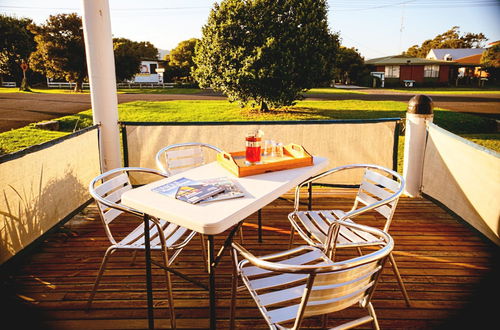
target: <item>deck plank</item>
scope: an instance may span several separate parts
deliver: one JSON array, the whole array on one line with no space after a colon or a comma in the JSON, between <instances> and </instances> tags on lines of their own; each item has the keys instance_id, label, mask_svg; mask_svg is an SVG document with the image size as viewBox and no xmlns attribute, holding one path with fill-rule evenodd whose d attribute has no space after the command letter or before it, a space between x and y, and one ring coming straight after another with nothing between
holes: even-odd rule
<instances>
[{"instance_id":1,"label":"deck plank","mask_svg":"<svg viewBox=\"0 0 500 330\"><path fill-rule=\"evenodd\" d=\"M483 303L485 293L498 297L498 283L488 288L498 271L498 249L465 224L428 200L420 198L401 198L390 231L396 242L394 254L414 306L408 309L390 268L385 269L373 301L382 329L433 329L472 324L477 328L495 318L492 310L488 321L489 304ZM38 329L147 329L147 308L144 277L144 260L139 254L135 266L130 267L131 253L117 252L112 258L90 312L85 311L85 304L104 252L108 245L96 208L93 204L64 225L63 229L52 234L32 253L16 263L17 267L2 274L4 293L2 301L7 309L24 311L31 316L23 321L26 326L35 321ZM293 195L287 194L263 209L264 243L258 244L257 237L256 215L249 216L244 226L244 245L258 255L275 252L287 248L290 227L286 217L293 207ZM174 275L173 282L178 329L204 329L208 327L208 293ZM224 258L217 270L218 328L228 329L231 265L228 258ZM175 267L203 281L207 278L202 262L199 239L194 239L175 263ZM241 329L267 329L248 293L242 291L238 299L237 325ZM169 328L169 323L163 272L155 267L153 273L156 324L157 328ZM314 196L313 207L317 209L350 208L349 193L340 193L334 189L324 189ZM328 327L360 314L356 307L329 316ZM359 216L357 222L378 227L382 221L377 214ZM136 219L127 217L115 229L124 234L137 223ZM304 328L320 328L319 319L313 318L304 322ZM217 235L215 242L220 245L225 235ZM17 320L16 328L21 329L24 323ZM303 244L296 235L296 244ZM8 324L10 318L6 318L3 324ZM474 311L474 318L468 314Z\"/></svg>"}]
</instances>

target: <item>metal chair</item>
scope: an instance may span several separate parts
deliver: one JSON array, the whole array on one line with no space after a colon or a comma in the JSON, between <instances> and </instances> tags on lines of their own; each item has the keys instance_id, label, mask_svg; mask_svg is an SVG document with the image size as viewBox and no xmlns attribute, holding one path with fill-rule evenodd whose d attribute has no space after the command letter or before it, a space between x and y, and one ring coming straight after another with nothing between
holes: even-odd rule
<instances>
[{"instance_id":1,"label":"metal chair","mask_svg":"<svg viewBox=\"0 0 500 330\"><path fill-rule=\"evenodd\" d=\"M343 228L335 243L328 240L327 233L334 220L351 221L355 217L373 210L377 211L385 220L383 231L388 232L398 201L404 189L405 182L399 173L377 165L363 164L354 164L334 168L316 176L300 184L296 189L294 211L287 216L292 226L290 241L290 246L292 245L295 231L310 245L325 249L330 245L336 243L337 248L348 247L356 247L361 255L361 247L378 245L379 241L373 236L364 234L348 228ZM314 210L300 211L300 191L302 187L327 176L343 171L365 169L353 206L349 211L337 210ZM407 305L411 306L410 299L398 269L395 259L391 253L389 257L393 270Z\"/></svg>"},{"instance_id":2,"label":"metal chair","mask_svg":"<svg viewBox=\"0 0 500 330\"><path fill-rule=\"evenodd\" d=\"M142 222L130 232L119 238L113 234L110 224L120 218L123 213L131 214L143 218L145 214L120 204L121 194L133 188L129 177L129 173L147 173L164 178L166 175L157 170L135 167L127 167L110 170L93 179L89 186L90 193L96 202L106 234L111 244L106 251L87 304L87 310L90 309L100 281L103 275L110 256L117 250L123 250L134 251L133 264L137 250L145 250L144 237L144 223ZM150 217L150 241L151 251L157 251L161 253L162 265L165 271L168 292L167 294L170 312L171 326L175 328L175 317L170 272L167 270L182 250L196 234L195 232L171 223L165 220ZM169 257L169 252L173 253Z\"/></svg>"},{"instance_id":3,"label":"metal chair","mask_svg":"<svg viewBox=\"0 0 500 330\"><path fill-rule=\"evenodd\" d=\"M233 242L232 257L234 266L232 286L230 328L235 329L235 320L237 280L239 274L258 307L265 320L271 329L299 329L304 318L323 314L323 327L326 326L327 314L339 311L357 304L368 311L367 315L343 324L338 328L347 329L373 321L374 328L379 329L377 317L371 301L376 285L387 257L393 248L393 240L388 234L378 229L349 222L334 221L327 235L335 242L340 231L346 228L371 235L379 241L379 248L368 254L335 262L326 255L335 250L334 244L327 251L311 246L302 246L291 250L262 257L256 257L239 244ZM237 252L245 258L238 263Z\"/></svg>"},{"instance_id":4,"label":"metal chair","mask_svg":"<svg viewBox=\"0 0 500 330\"><path fill-rule=\"evenodd\" d=\"M163 148L158 151L155 157L157 167L163 172L170 176L201 165L205 164L206 160L204 150L212 150L218 153L223 151L223 150L215 146L209 144L194 142L187 143L182 143L170 145Z\"/></svg>"}]
</instances>

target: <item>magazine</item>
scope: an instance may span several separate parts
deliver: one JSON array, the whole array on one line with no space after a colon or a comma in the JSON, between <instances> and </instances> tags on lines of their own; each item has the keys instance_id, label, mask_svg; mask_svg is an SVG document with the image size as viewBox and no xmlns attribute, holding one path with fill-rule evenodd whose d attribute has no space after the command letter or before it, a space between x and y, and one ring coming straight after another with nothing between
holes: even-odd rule
<instances>
[{"instance_id":1,"label":"magazine","mask_svg":"<svg viewBox=\"0 0 500 330\"><path fill-rule=\"evenodd\" d=\"M182 178L176 180L163 185L157 187L151 190L166 196L194 204L213 195L224 191L224 187L208 184L203 183L182 177Z\"/></svg>"},{"instance_id":2,"label":"magazine","mask_svg":"<svg viewBox=\"0 0 500 330\"><path fill-rule=\"evenodd\" d=\"M184 201L193 204L197 203L211 197L212 196L221 192L224 191L224 188L216 185L204 184L191 184L189 185L183 185L179 187L175 196L176 199Z\"/></svg>"},{"instance_id":3,"label":"magazine","mask_svg":"<svg viewBox=\"0 0 500 330\"><path fill-rule=\"evenodd\" d=\"M193 180L184 177L157 187L151 190L167 196L191 203L202 203L228 199L241 197L245 195L245 194L238 184L233 180L227 177L223 177L201 180Z\"/></svg>"},{"instance_id":4,"label":"magazine","mask_svg":"<svg viewBox=\"0 0 500 330\"><path fill-rule=\"evenodd\" d=\"M236 181L231 179L227 177L218 177L220 178L208 179L200 181L207 184L216 185L224 188L224 191L200 201L200 203L211 202L221 200L243 197L245 194L242 188L238 185Z\"/></svg>"}]
</instances>

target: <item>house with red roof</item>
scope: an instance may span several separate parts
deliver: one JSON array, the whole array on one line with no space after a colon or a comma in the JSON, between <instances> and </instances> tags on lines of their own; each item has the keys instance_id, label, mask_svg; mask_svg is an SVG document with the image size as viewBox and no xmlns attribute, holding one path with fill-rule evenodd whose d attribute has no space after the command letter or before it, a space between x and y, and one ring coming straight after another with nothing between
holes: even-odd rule
<instances>
[{"instance_id":1,"label":"house with red roof","mask_svg":"<svg viewBox=\"0 0 500 330\"><path fill-rule=\"evenodd\" d=\"M447 85L454 81L456 74L456 63L452 61L426 59L404 55L397 55L371 59L364 62L365 64L374 66L374 72L371 74L380 78L383 82L383 86L402 86L411 87L420 85L421 86L425 85L429 86L436 85Z\"/></svg>"}]
</instances>

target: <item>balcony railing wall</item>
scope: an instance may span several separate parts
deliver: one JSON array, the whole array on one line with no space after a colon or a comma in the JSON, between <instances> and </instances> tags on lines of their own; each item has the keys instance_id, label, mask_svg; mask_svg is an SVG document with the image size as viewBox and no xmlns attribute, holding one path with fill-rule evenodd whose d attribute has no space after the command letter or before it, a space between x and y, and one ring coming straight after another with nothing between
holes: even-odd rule
<instances>
[{"instance_id":1,"label":"balcony railing wall","mask_svg":"<svg viewBox=\"0 0 500 330\"><path fill-rule=\"evenodd\" d=\"M314 155L320 155L329 159L329 168L347 164L362 163L378 164L390 168L397 168L397 153L399 118L390 119L363 120L294 121L286 122L228 122L194 123L142 123L122 122L123 141L125 153L124 157L126 165L155 168L154 155L163 147L174 143L191 142L203 142L215 145L229 152L240 151L244 150L244 138L246 133L258 127L265 132L263 140L270 139L284 144L293 143L301 145L310 153ZM361 173L348 173L344 175L333 176L322 183L347 184L352 184L359 181L355 177Z\"/></svg>"},{"instance_id":2,"label":"balcony railing wall","mask_svg":"<svg viewBox=\"0 0 500 330\"><path fill-rule=\"evenodd\" d=\"M96 126L72 134L68 136L26 149L19 152L0 157L0 264L5 262L61 221L72 214L89 200L88 185L91 179L100 173L98 139L98 130Z\"/></svg>"},{"instance_id":3,"label":"balcony railing wall","mask_svg":"<svg viewBox=\"0 0 500 330\"><path fill-rule=\"evenodd\" d=\"M500 154L468 141L433 124L428 124L428 136L425 153L422 188L422 192L440 202L474 227L495 243L500 245L499 235L500 231Z\"/></svg>"}]
</instances>

